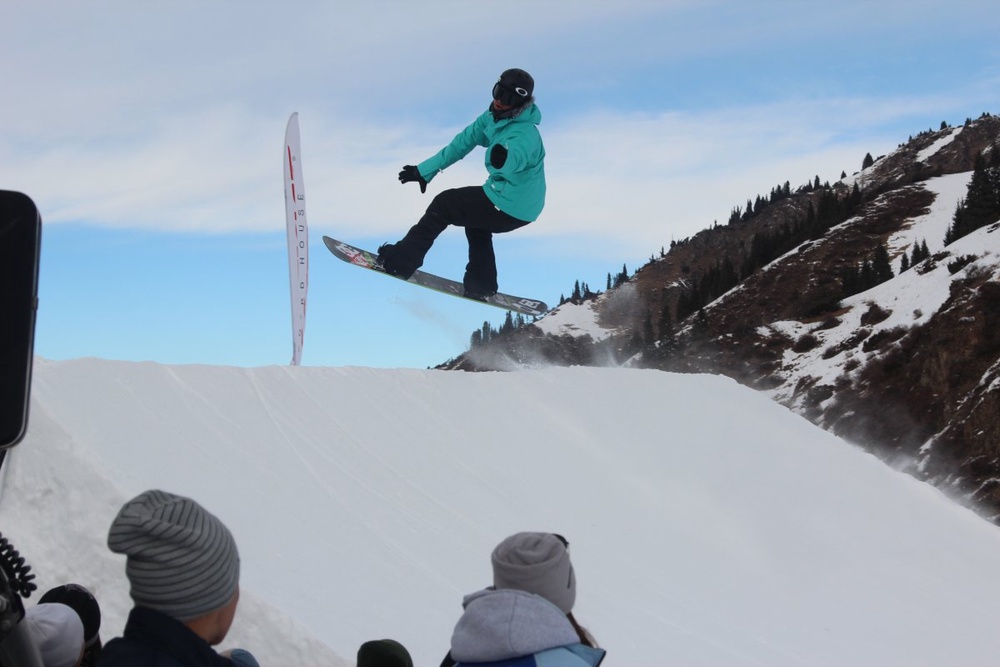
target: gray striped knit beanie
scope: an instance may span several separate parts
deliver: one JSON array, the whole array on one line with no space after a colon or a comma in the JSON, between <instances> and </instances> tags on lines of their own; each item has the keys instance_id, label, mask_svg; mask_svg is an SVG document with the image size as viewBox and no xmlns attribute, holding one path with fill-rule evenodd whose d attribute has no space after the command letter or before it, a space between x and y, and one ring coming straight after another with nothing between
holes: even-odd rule
<instances>
[{"instance_id":1,"label":"gray striped knit beanie","mask_svg":"<svg viewBox=\"0 0 1000 667\"><path fill-rule=\"evenodd\" d=\"M126 575L130 583L130 594L136 605L151 608L183 622L194 619L221 608L228 604L237 592L240 566L236 544L230 532L220 520L191 499L158 490L149 490L127 502L118 513L109 530L108 545L112 552L127 555Z\"/></svg>"},{"instance_id":2,"label":"gray striped knit beanie","mask_svg":"<svg viewBox=\"0 0 1000 667\"><path fill-rule=\"evenodd\" d=\"M513 589L536 594L550 601L566 614L570 613L574 605L576 596L576 581L566 542L553 533L523 532L512 535L501 542L491 554L495 589Z\"/></svg>"}]
</instances>

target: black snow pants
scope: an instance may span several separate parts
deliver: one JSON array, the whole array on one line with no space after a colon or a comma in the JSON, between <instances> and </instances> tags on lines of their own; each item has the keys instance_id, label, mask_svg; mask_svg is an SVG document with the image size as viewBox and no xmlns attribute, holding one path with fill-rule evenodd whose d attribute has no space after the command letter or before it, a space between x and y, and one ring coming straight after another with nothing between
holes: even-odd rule
<instances>
[{"instance_id":1,"label":"black snow pants","mask_svg":"<svg viewBox=\"0 0 1000 667\"><path fill-rule=\"evenodd\" d=\"M393 268L407 276L422 265L425 256L438 236L449 225L464 227L469 246L468 262L463 281L467 292L479 294L492 294L498 290L496 263L492 240L492 234L510 232L530 223L511 216L499 210L488 197L481 186L467 186L443 191L435 197L421 218L393 248L390 258Z\"/></svg>"}]
</instances>

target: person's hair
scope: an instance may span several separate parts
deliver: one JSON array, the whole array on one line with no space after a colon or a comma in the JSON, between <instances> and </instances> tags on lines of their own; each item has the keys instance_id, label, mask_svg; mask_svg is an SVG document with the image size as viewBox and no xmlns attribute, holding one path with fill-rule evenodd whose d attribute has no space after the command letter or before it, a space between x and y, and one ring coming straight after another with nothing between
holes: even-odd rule
<instances>
[{"instance_id":1,"label":"person's hair","mask_svg":"<svg viewBox=\"0 0 1000 667\"><path fill-rule=\"evenodd\" d=\"M567 617L577 634L581 643L592 648L599 648L597 641L590 632L577 621L571 612L567 613Z\"/></svg>"}]
</instances>

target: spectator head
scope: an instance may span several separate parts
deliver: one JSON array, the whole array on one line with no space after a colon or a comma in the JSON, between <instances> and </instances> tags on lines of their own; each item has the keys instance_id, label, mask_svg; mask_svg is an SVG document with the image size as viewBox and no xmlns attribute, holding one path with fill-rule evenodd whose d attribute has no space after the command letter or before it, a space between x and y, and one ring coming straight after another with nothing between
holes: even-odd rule
<instances>
[{"instance_id":1,"label":"spectator head","mask_svg":"<svg viewBox=\"0 0 1000 667\"><path fill-rule=\"evenodd\" d=\"M368 641L362 644L358 651L357 658L357 667L413 667L413 663L410 655L405 647L397 641L390 639Z\"/></svg>"},{"instance_id":2,"label":"spectator head","mask_svg":"<svg viewBox=\"0 0 1000 667\"><path fill-rule=\"evenodd\" d=\"M32 640L39 651L44 667L74 667L79 664L84 648L84 626L78 614L69 606L58 603L40 603L26 610L24 621Z\"/></svg>"},{"instance_id":3,"label":"spectator head","mask_svg":"<svg viewBox=\"0 0 1000 667\"><path fill-rule=\"evenodd\" d=\"M101 622L101 613L99 605L93 594L82 585L71 583L58 586L49 590L39 599L39 603L61 603L73 609L79 616L83 624L85 646L87 650L100 650L101 644L99 633Z\"/></svg>"},{"instance_id":4,"label":"spectator head","mask_svg":"<svg viewBox=\"0 0 1000 667\"><path fill-rule=\"evenodd\" d=\"M130 584L130 594L136 605L156 610L189 625L211 614L221 616L217 630L221 630L221 637L204 637L211 643L219 643L228 631L238 598L240 563L236 544L230 532L220 520L192 499L158 490L149 490L127 502L118 513L109 529L108 546L113 552L126 555L126 575Z\"/></svg>"},{"instance_id":5,"label":"spectator head","mask_svg":"<svg viewBox=\"0 0 1000 667\"><path fill-rule=\"evenodd\" d=\"M575 575L568 551L568 542L560 536L552 533L532 532L523 532L512 535L501 542L492 552L492 561L495 589L514 589L536 594L550 601L566 614L570 614L575 603L576 591Z\"/></svg>"}]
</instances>

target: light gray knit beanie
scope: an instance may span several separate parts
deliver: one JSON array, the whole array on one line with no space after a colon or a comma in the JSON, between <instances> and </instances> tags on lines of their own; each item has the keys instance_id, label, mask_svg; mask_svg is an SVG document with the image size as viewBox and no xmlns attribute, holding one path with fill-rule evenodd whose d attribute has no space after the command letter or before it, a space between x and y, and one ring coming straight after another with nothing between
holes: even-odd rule
<instances>
[{"instance_id":1,"label":"light gray knit beanie","mask_svg":"<svg viewBox=\"0 0 1000 667\"><path fill-rule=\"evenodd\" d=\"M60 603L40 603L26 610L24 620L27 629L46 667L73 667L78 664L84 648L84 629L81 617L70 607Z\"/></svg>"},{"instance_id":2,"label":"light gray knit beanie","mask_svg":"<svg viewBox=\"0 0 1000 667\"><path fill-rule=\"evenodd\" d=\"M230 532L220 520L191 499L158 490L149 490L127 502L118 513L109 529L108 544L111 551L127 555L126 575L130 583L130 594L136 605L151 608L183 622L194 619L221 608L231 601L238 588L240 564L236 544Z\"/></svg>"},{"instance_id":3,"label":"light gray knit beanie","mask_svg":"<svg viewBox=\"0 0 1000 667\"><path fill-rule=\"evenodd\" d=\"M536 594L550 601L566 614L570 613L575 602L576 588L575 575L565 541L553 533L523 532L512 535L501 542L492 553L494 587L498 589L514 589Z\"/></svg>"}]
</instances>

